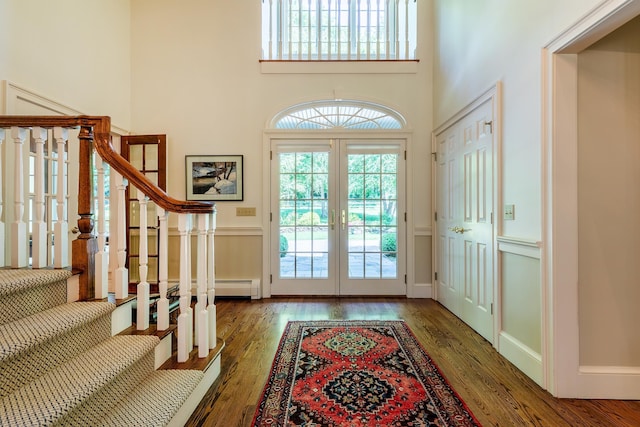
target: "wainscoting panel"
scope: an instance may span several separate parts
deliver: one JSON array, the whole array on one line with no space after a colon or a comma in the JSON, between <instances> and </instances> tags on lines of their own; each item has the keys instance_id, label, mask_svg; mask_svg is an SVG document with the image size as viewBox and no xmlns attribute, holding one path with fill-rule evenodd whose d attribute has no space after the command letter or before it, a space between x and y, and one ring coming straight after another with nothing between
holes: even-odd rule
<instances>
[{"instance_id":1,"label":"wainscoting panel","mask_svg":"<svg viewBox=\"0 0 640 427\"><path fill-rule=\"evenodd\" d=\"M499 338L497 347L499 352L538 384L544 387L544 374L542 354L542 308L540 246L539 242L527 239L498 236L500 289L498 302L501 306L499 324Z\"/></svg>"}]
</instances>

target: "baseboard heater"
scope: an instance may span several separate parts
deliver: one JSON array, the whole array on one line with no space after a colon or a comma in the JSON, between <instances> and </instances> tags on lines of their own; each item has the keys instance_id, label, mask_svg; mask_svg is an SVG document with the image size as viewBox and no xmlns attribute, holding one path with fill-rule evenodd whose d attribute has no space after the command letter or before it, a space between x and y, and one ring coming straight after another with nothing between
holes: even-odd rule
<instances>
[{"instance_id":1,"label":"baseboard heater","mask_svg":"<svg viewBox=\"0 0 640 427\"><path fill-rule=\"evenodd\" d=\"M215 290L217 296L243 297L249 297L252 299L261 299L261 292L260 279L216 279Z\"/></svg>"}]
</instances>

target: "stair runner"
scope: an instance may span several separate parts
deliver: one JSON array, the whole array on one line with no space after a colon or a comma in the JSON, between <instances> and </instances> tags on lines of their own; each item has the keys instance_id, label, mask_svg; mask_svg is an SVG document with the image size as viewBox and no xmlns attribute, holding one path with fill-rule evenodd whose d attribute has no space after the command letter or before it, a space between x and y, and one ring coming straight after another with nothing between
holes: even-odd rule
<instances>
[{"instance_id":1,"label":"stair runner","mask_svg":"<svg viewBox=\"0 0 640 427\"><path fill-rule=\"evenodd\" d=\"M153 336L111 336L111 314L116 305L106 302L66 302L66 280L72 274L65 270L0 270L0 426L66 425L75 426L160 426L168 423L200 382L203 372L187 370L154 371L154 349L160 340Z\"/></svg>"}]
</instances>

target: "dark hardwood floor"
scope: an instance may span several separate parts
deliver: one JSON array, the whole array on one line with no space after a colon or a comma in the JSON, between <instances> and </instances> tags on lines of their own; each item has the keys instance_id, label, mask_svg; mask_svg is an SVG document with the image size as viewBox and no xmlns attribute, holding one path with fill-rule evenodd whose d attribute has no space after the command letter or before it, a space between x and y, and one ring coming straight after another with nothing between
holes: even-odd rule
<instances>
[{"instance_id":1,"label":"dark hardwood floor","mask_svg":"<svg viewBox=\"0 0 640 427\"><path fill-rule=\"evenodd\" d=\"M630 426L640 426L640 401L616 401L557 399L542 389L497 353L490 344L440 305L432 300L412 300L401 298L275 298L255 301L243 300L217 300L217 322L218 336L227 342L222 354L222 372L188 422L188 426L250 427L256 406L267 378L278 343L287 321L292 320L354 319L400 319L405 320L434 361L483 426Z\"/></svg>"}]
</instances>

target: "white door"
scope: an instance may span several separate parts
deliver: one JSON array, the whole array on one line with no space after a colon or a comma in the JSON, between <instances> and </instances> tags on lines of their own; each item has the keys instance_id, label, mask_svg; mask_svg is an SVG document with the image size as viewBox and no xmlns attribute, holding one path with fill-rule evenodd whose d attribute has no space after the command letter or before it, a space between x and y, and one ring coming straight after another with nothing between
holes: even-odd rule
<instances>
[{"instance_id":1,"label":"white door","mask_svg":"<svg viewBox=\"0 0 640 427\"><path fill-rule=\"evenodd\" d=\"M437 260L437 298L446 307L488 340L493 342L493 213L493 113L492 100L488 100L463 118L436 136L437 152Z\"/></svg>"},{"instance_id":2,"label":"white door","mask_svg":"<svg viewBox=\"0 0 640 427\"><path fill-rule=\"evenodd\" d=\"M406 295L405 263L405 174L404 141L374 140L276 140L272 141L271 182L271 294L279 295Z\"/></svg>"}]
</instances>

